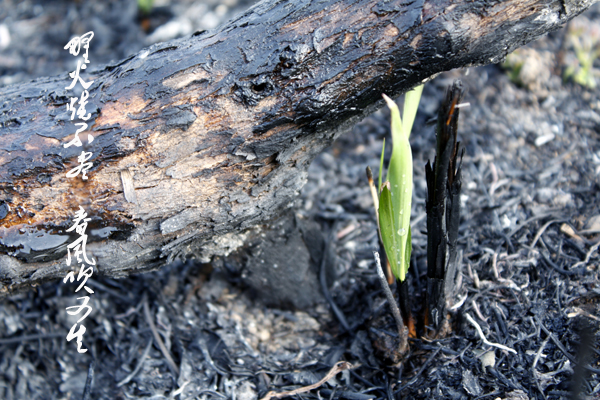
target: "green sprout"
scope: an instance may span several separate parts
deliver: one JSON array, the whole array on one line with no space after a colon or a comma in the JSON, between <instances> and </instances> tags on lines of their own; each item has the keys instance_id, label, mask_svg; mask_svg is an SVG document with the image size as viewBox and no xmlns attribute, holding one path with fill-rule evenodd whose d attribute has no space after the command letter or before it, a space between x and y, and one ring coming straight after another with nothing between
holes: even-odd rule
<instances>
[{"instance_id":1,"label":"green sprout","mask_svg":"<svg viewBox=\"0 0 600 400\"><path fill-rule=\"evenodd\" d=\"M138 9L142 12L142 14L146 15L150 14L151 11L153 7L153 4L154 0L137 0Z\"/></svg>"},{"instance_id":2,"label":"green sprout","mask_svg":"<svg viewBox=\"0 0 600 400\"><path fill-rule=\"evenodd\" d=\"M411 242L411 230L410 225L413 177L412 154L409 139L423 88L422 84L405 95L403 121L396 103L384 94L383 97L391 111L392 155L388 166L387 179L382 184L383 168L383 152L385 148L385 141L380 162L379 185L379 197L372 184L371 190L377 215L380 234L392 273L401 282L405 280L409 266L412 247ZM372 177L368 180L372 182Z\"/></svg>"},{"instance_id":3,"label":"green sprout","mask_svg":"<svg viewBox=\"0 0 600 400\"><path fill-rule=\"evenodd\" d=\"M572 79L576 83L591 89L595 89L597 85L595 77L596 72L593 68L594 61L600 56L600 46L585 41L581 41L579 37L575 36L572 39L576 57L578 62L567 67L564 73L564 80Z\"/></svg>"},{"instance_id":4,"label":"green sprout","mask_svg":"<svg viewBox=\"0 0 600 400\"><path fill-rule=\"evenodd\" d=\"M551 77L551 72L553 65L553 54L547 51L540 51L530 48L519 48L507 56L505 62L501 65L508 73L508 77L513 83L526 88L532 91L539 91L543 89Z\"/></svg>"},{"instance_id":5,"label":"green sprout","mask_svg":"<svg viewBox=\"0 0 600 400\"><path fill-rule=\"evenodd\" d=\"M573 49L576 57L570 57L567 67L564 72L563 77L565 81L572 79L575 83L594 90L597 86L596 76L598 75L598 71L594 69L594 62L600 55L600 27L597 23L593 23L585 18L581 17L569 24L567 39L568 46Z\"/></svg>"}]
</instances>

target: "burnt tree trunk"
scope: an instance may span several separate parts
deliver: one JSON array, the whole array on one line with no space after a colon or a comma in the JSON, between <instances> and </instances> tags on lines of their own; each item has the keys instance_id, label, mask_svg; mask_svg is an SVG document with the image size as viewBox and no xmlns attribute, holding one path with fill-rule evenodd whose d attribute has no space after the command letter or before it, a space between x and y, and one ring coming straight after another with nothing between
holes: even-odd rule
<instances>
[{"instance_id":1,"label":"burnt tree trunk","mask_svg":"<svg viewBox=\"0 0 600 400\"><path fill-rule=\"evenodd\" d=\"M93 79L87 111L93 113L91 132L97 139L85 149L95 155L89 181L66 177L81 149L62 146L72 139L76 128L65 108L73 92L64 89L71 81L67 74L0 89L0 245L0 294L66 275L65 246L76 238L65 232L80 204L93 219L88 226L88 253L96 257L101 274L121 277L132 272L157 268L171 258L193 254L205 261L242 244L246 230L272 218L293 200L305 181L310 161L343 130L381 105L381 93L397 96L440 72L460 67L495 63L516 48L560 26L589 7L594 0L419 1L392 0L287 1L268 0L214 31L151 47L118 63L91 72L88 78ZM135 192L124 194L123 185L133 187Z\"/></svg>"}]
</instances>

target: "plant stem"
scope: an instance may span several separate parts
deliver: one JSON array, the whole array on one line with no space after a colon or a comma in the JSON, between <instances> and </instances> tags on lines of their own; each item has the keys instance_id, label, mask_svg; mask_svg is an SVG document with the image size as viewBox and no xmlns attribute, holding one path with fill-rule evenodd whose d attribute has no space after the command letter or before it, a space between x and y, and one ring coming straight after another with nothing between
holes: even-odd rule
<instances>
[{"instance_id":1,"label":"plant stem","mask_svg":"<svg viewBox=\"0 0 600 400\"><path fill-rule=\"evenodd\" d=\"M378 252L374 251L373 253L376 261L377 271L380 282L394 318L397 326L399 337L399 350L400 354L405 354L408 347L408 330L404 323L402 316L394 298L381 265L380 256Z\"/></svg>"}]
</instances>

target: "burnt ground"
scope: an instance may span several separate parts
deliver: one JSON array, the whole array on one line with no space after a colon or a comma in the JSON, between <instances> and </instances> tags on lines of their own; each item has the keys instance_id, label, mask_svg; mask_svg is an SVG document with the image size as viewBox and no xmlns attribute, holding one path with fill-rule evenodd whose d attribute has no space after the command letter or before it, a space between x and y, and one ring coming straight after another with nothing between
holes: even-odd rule
<instances>
[{"instance_id":1,"label":"burnt ground","mask_svg":"<svg viewBox=\"0 0 600 400\"><path fill-rule=\"evenodd\" d=\"M0 301L0 399L183 399L206 398L256 399L270 390L291 390L318 382L337 361L346 360L356 367L295 398L398 399L527 399L600 398L599 318L600 314L600 92L562 79L564 69L576 62L572 33L565 30L553 33L522 50L510 62L527 61L520 70L495 65L442 74L426 85L412 138L415 171L413 210L413 264L408 275L414 315L423 313L426 261L424 164L433 157L434 131L424 122L434 117L447 86L457 77L463 81L470 107L462 110L458 134L464 146L462 212L459 241L462 258L461 284L451 315L451 330L445 339L412 338L410 355L394 365L382 339L393 335L393 324L375 274L372 251L378 248L375 222L364 169L369 165L376 172L383 138L390 136L387 110L377 112L343 135L312 164L308 182L295 206L299 218L317 223L330 250L328 291L341 313L334 315L319 286L306 289L316 300L302 311L268 307L248 289L244 274L219 259L211 266L179 261L156 272L118 280L99 277L91 282L94 292L84 341L90 352L78 355L74 342L64 340L72 321L65 308L75 304L74 288L57 281ZM72 70L72 58L62 48L72 34L95 30L89 59L95 65L119 59L152 43L210 28L250 5L246 1L161 1L147 19L139 17L134 0L102 2L4 0L0 5L0 84L5 85ZM570 32L587 28L579 37L600 39L600 10L597 6L573 23ZM513 349L515 353L486 345L466 315L476 320L487 340ZM87 394L83 394L89 370L94 374ZM156 345L155 334L163 339L165 350Z\"/></svg>"}]
</instances>

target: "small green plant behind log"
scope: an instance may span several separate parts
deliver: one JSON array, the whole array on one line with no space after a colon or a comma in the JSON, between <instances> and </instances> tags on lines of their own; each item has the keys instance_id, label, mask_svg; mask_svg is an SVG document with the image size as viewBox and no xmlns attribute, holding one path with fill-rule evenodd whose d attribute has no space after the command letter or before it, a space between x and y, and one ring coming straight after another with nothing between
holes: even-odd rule
<instances>
[{"instance_id":1,"label":"small green plant behind log","mask_svg":"<svg viewBox=\"0 0 600 400\"><path fill-rule=\"evenodd\" d=\"M149 15L152 10L153 6L154 0L137 0L138 10L144 15Z\"/></svg>"},{"instance_id":2,"label":"small green plant behind log","mask_svg":"<svg viewBox=\"0 0 600 400\"><path fill-rule=\"evenodd\" d=\"M582 26L577 26L571 22L568 30L567 39L575 54L575 59L572 59L564 72L563 77L565 81L572 79L574 82L590 89L594 89L598 86L596 77L599 75L598 69L594 69L594 63L600 56L600 35L596 24L595 30L592 23L588 23L592 27Z\"/></svg>"}]
</instances>

